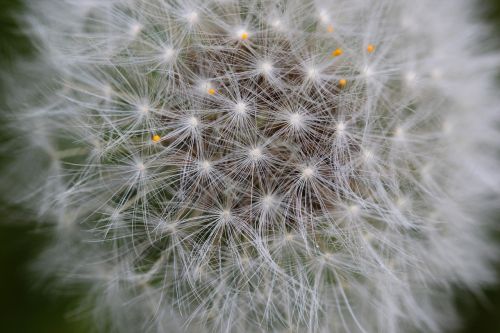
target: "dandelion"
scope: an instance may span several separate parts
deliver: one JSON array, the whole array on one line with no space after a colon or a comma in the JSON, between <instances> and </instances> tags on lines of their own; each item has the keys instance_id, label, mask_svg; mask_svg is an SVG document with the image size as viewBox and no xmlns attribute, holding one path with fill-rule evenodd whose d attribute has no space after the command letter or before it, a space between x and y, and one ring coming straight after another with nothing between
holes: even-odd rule
<instances>
[{"instance_id":1,"label":"dandelion","mask_svg":"<svg viewBox=\"0 0 500 333\"><path fill-rule=\"evenodd\" d=\"M42 162L16 168L36 179L23 199L54 223L54 244L40 260L42 269L63 276L65 282L87 284L94 313L119 332L363 332L444 331L455 316L450 303L454 284L474 289L495 280L490 266L497 249L488 237L487 212L494 206L500 183L494 151L499 113L493 83L494 58L476 53L481 29L468 17L469 1L265 0L110 0L42 0L29 2L25 22L38 46L43 71L41 95L19 85L24 103L15 105L12 124L29 156L44 156Z\"/></svg>"}]
</instances>

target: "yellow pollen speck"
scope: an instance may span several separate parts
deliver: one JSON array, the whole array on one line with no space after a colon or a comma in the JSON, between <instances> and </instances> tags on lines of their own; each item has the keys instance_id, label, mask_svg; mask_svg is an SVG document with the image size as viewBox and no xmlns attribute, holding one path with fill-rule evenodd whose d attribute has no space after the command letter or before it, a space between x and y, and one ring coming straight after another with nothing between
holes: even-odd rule
<instances>
[{"instance_id":1,"label":"yellow pollen speck","mask_svg":"<svg viewBox=\"0 0 500 333\"><path fill-rule=\"evenodd\" d=\"M208 90L208 94L210 95L214 95L216 93L215 89L211 88L209 89Z\"/></svg>"},{"instance_id":2,"label":"yellow pollen speck","mask_svg":"<svg viewBox=\"0 0 500 333\"><path fill-rule=\"evenodd\" d=\"M375 50L375 46L373 44L369 44L367 47L367 52L370 53L374 52Z\"/></svg>"},{"instance_id":3,"label":"yellow pollen speck","mask_svg":"<svg viewBox=\"0 0 500 333\"><path fill-rule=\"evenodd\" d=\"M345 79L340 79L338 83L340 87L340 88L344 88L347 84L347 80Z\"/></svg>"},{"instance_id":4,"label":"yellow pollen speck","mask_svg":"<svg viewBox=\"0 0 500 333\"><path fill-rule=\"evenodd\" d=\"M156 135L158 134L154 135L152 138L152 141L155 142L155 143L160 141L161 139L160 135Z\"/></svg>"},{"instance_id":5,"label":"yellow pollen speck","mask_svg":"<svg viewBox=\"0 0 500 333\"><path fill-rule=\"evenodd\" d=\"M332 26L331 24L327 26L327 32L332 33L334 32L334 29L333 24Z\"/></svg>"},{"instance_id":6,"label":"yellow pollen speck","mask_svg":"<svg viewBox=\"0 0 500 333\"><path fill-rule=\"evenodd\" d=\"M246 32L242 32L240 36L241 40L247 40L249 36L250 35Z\"/></svg>"},{"instance_id":7,"label":"yellow pollen speck","mask_svg":"<svg viewBox=\"0 0 500 333\"><path fill-rule=\"evenodd\" d=\"M337 49L332 52L332 56L335 57L337 57L343 54L343 50L339 48Z\"/></svg>"}]
</instances>

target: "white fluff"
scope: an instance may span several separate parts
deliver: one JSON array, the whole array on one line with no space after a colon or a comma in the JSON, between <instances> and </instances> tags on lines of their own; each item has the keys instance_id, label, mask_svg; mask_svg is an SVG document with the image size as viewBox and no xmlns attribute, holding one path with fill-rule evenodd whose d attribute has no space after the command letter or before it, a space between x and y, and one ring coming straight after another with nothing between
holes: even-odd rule
<instances>
[{"instance_id":1,"label":"white fluff","mask_svg":"<svg viewBox=\"0 0 500 333\"><path fill-rule=\"evenodd\" d=\"M32 0L24 20L39 48L39 58L50 83L43 86L39 95L16 110L14 126L31 151L44 152L46 162L36 168L37 188L25 200L57 222L53 229L57 239L40 264L45 270L59 272L69 283L85 281L90 286L93 313L104 317L117 332L411 332L440 332L452 327L453 311L450 303L453 286L460 285L473 289L495 279L490 266L498 251L488 236L487 213L498 204L499 175L495 146L498 142L499 101L495 96L493 75L499 59L481 52L482 28L471 22L471 4L465 0L323 0L111 0Z\"/></svg>"}]
</instances>

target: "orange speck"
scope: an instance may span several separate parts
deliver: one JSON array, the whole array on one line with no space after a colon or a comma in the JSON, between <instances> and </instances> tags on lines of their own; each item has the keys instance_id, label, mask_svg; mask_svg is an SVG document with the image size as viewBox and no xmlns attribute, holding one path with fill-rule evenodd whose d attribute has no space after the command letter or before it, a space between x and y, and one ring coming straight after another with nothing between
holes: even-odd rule
<instances>
[{"instance_id":1,"label":"orange speck","mask_svg":"<svg viewBox=\"0 0 500 333\"><path fill-rule=\"evenodd\" d=\"M157 134L155 135L153 135L152 139L153 143L154 141L155 143L160 141L161 140L161 136Z\"/></svg>"},{"instance_id":2,"label":"orange speck","mask_svg":"<svg viewBox=\"0 0 500 333\"><path fill-rule=\"evenodd\" d=\"M347 80L345 79L340 79L338 83L340 88L344 88L347 84Z\"/></svg>"},{"instance_id":3,"label":"orange speck","mask_svg":"<svg viewBox=\"0 0 500 333\"><path fill-rule=\"evenodd\" d=\"M375 46L373 44L369 44L367 47L367 52L370 53L374 52L375 50Z\"/></svg>"},{"instance_id":4,"label":"orange speck","mask_svg":"<svg viewBox=\"0 0 500 333\"><path fill-rule=\"evenodd\" d=\"M242 32L240 36L241 39L243 40L247 40L249 36L250 35L246 32Z\"/></svg>"},{"instance_id":5,"label":"orange speck","mask_svg":"<svg viewBox=\"0 0 500 333\"><path fill-rule=\"evenodd\" d=\"M214 95L216 93L215 89L211 88L209 89L208 90L208 94L210 95Z\"/></svg>"},{"instance_id":6,"label":"orange speck","mask_svg":"<svg viewBox=\"0 0 500 333\"><path fill-rule=\"evenodd\" d=\"M343 50L339 48L337 49L332 52L332 56L335 57L337 57L343 54Z\"/></svg>"},{"instance_id":7,"label":"orange speck","mask_svg":"<svg viewBox=\"0 0 500 333\"><path fill-rule=\"evenodd\" d=\"M333 24L332 26L331 24L327 26L327 32L332 33L334 32L334 29Z\"/></svg>"}]
</instances>

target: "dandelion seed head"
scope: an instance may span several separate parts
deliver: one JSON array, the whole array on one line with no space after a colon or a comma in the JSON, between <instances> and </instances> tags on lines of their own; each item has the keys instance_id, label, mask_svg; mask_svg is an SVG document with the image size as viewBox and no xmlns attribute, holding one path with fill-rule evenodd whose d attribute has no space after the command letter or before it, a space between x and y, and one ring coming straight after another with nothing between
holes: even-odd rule
<instances>
[{"instance_id":1,"label":"dandelion seed head","mask_svg":"<svg viewBox=\"0 0 500 333\"><path fill-rule=\"evenodd\" d=\"M274 205L276 200L272 194L269 194L262 197L262 202L264 209L270 209Z\"/></svg>"},{"instance_id":2,"label":"dandelion seed head","mask_svg":"<svg viewBox=\"0 0 500 333\"><path fill-rule=\"evenodd\" d=\"M360 207L358 205L354 204L348 207L349 212L354 216L357 216L360 212Z\"/></svg>"},{"instance_id":3,"label":"dandelion seed head","mask_svg":"<svg viewBox=\"0 0 500 333\"><path fill-rule=\"evenodd\" d=\"M235 112L239 114L245 114L247 110L247 104L245 102L241 101L237 103L236 103L234 107Z\"/></svg>"},{"instance_id":4,"label":"dandelion seed head","mask_svg":"<svg viewBox=\"0 0 500 333\"><path fill-rule=\"evenodd\" d=\"M319 11L319 18L320 22L324 23L328 23L330 21L330 17L327 11L323 9Z\"/></svg>"},{"instance_id":5,"label":"dandelion seed head","mask_svg":"<svg viewBox=\"0 0 500 333\"><path fill-rule=\"evenodd\" d=\"M289 117L289 121L290 125L296 128L299 128L303 126L303 117L300 113L294 112L296 113L291 113Z\"/></svg>"},{"instance_id":6,"label":"dandelion seed head","mask_svg":"<svg viewBox=\"0 0 500 333\"><path fill-rule=\"evenodd\" d=\"M399 139L402 139L403 138L405 133L403 129L401 127L397 127L394 132L394 136Z\"/></svg>"},{"instance_id":7,"label":"dandelion seed head","mask_svg":"<svg viewBox=\"0 0 500 333\"><path fill-rule=\"evenodd\" d=\"M225 209L221 211L221 219L226 222L230 220L232 216L231 211L232 210L226 209Z\"/></svg>"},{"instance_id":8,"label":"dandelion seed head","mask_svg":"<svg viewBox=\"0 0 500 333\"><path fill-rule=\"evenodd\" d=\"M362 155L363 157L366 162L372 162L375 156L373 152L374 151L372 151L368 149L364 149Z\"/></svg>"},{"instance_id":9,"label":"dandelion seed head","mask_svg":"<svg viewBox=\"0 0 500 333\"><path fill-rule=\"evenodd\" d=\"M190 127L195 128L199 125L199 119L193 116L188 118L187 122Z\"/></svg>"},{"instance_id":10,"label":"dandelion seed head","mask_svg":"<svg viewBox=\"0 0 500 333\"><path fill-rule=\"evenodd\" d=\"M143 104L138 106L138 112L142 115L144 115L148 113L150 109L149 105L145 104Z\"/></svg>"},{"instance_id":11,"label":"dandelion seed head","mask_svg":"<svg viewBox=\"0 0 500 333\"><path fill-rule=\"evenodd\" d=\"M130 28L129 32L132 37L135 37L140 34L143 28L142 24L138 23L139 22L134 22L130 27Z\"/></svg>"},{"instance_id":12,"label":"dandelion seed head","mask_svg":"<svg viewBox=\"0 0 500 333\"><path fill-rule=\"evenodd\" d=\"M168 62L169 61L173 60L175 56L176 52L172 47L165 47L163 51L163 59Z\"/></svg>"},{"instance_id":13,"label":"dandelion seed head","mask_svg":"<svg viewBox=\"0 0 500 333\"><path fill-rule=\"evenodd\" d=\"M344 122L339 122L336 127L337 130L339 134L341 134L346 130L346 126Z\"/></svg>"},{"instance_id":14,"label":"dandelion seed head","mask_svg":"<svg viewBox=\"0 0 500 333\"><path fill-rule=\"evenodd\" d=\"M374 73L373 70L374 69L370 66L367 65L363 67L362 72L363 76L365 76L367 78L371 77Z\"/></svg>"},{"instance_id":15,"label":"dandelion seed head","mask_svg":"<svg viewBox=\"0 0 500 333\"><path fill-rule=\"evenodd\" d=\"M480 41L483 29L467 16L472 6L465 0L377 1L355 0L192 0L188 2L175 0L24 0L28 10L22 23L39 49L39 60L25 60L19 70L29 72L13 80L11 123L27 156L13 158L14 170L29 185L20 199L51 223L54 242L42 260L42 270L64 277L64 282L86 283L97 322L116 332L364 332L439 331L453 318L451 284L473 289L495 280L490 264L497 253L486 232L491 226L485 213L494 206L500 186L495 149L500 104L493 85L498 60L486 52Z\"/></svg>"},{"instance_id":16,"label":"dandelion seed head","mask_svg":"<svg viewBox=\"0 0 500 333\"><path fill-rule=\"evenodd\" d=\"M199 16L198 12L194 11L187 12L184 16L187 22L192 25L196 24L199 20Z\"/></svg>"},{"instance_id":17,"label":"dandelion seed head","mask_svg":"<svg viewBox=\"0 0 500 333\"><path fill-rule=\"evenodd\" d=\"M318 78L319 72L318 74L318 69L314 67L310 67L306 69L307 77L311 80L316 80Z\"/></svg>"},{"instance_id":18,"label":"dandelion seed head","mask_svg":"<svg viewBox=\"0 0 500 333\"><path fill-rule=\"evenodd\" d=\"M212 167L212 163L210 161L206 160L200 162L200 168L203 172L207 172L211 171Z\"/></svg>"},{"instance_id":19,"label":"dandelion seed head","mask_svg":"<svg viewBox=\"0 0 500 333\"><path fill-rule=\"evenodd\" d=\"M410 71L405 74L405 79L408 85L409 84L413 84L417 79L417 73L413 72L415 71Z\"/></svg>"},{"instance_id":20,"label":"dandelion seed head","mask_svg":"<svg viewBox=\"0 0 500 333\"><path fill-rule=\"evenodd\" d=\"M253 148L249 151L249 156L250 156L252 160L256 161L262 158L263 157L263 153L261 148L257 147Z\"/></svg>"},{"instance_id":21,"label":"dandelion seed head","mask_svg":"<svg viewBox=\"0 0 500 333\"><path fill-rule=\"evenodd\" d=\"M273 69L273 64L268 61L264 61L260 63L258 67L259 69L259 70L262 74L269 75L272 73Z\"/></svg>"},{"instance_id":22,"label":"dandelion seed head","mask_svg":"<svg viewBox=\"0 0 500 333\"><path fill-rule=\"evenodd\" d=\"M271 19L270 22L270 26L274 28L275 30L280 32L285 31L286 31L286 26L284 22L282 20L278 19Z\"/></svg>"},{"instance_id":23,"label":"dandelion seed head","mask_svg":"<svg viewBox=\"0 0 500 333\"><path fill-rule=\"evenodd\" d=\"M315 172L314 168L310 167L307 167L302 170L302 177L306 179L311 178L315 173Z\"/></svg>"}]
</instances>

